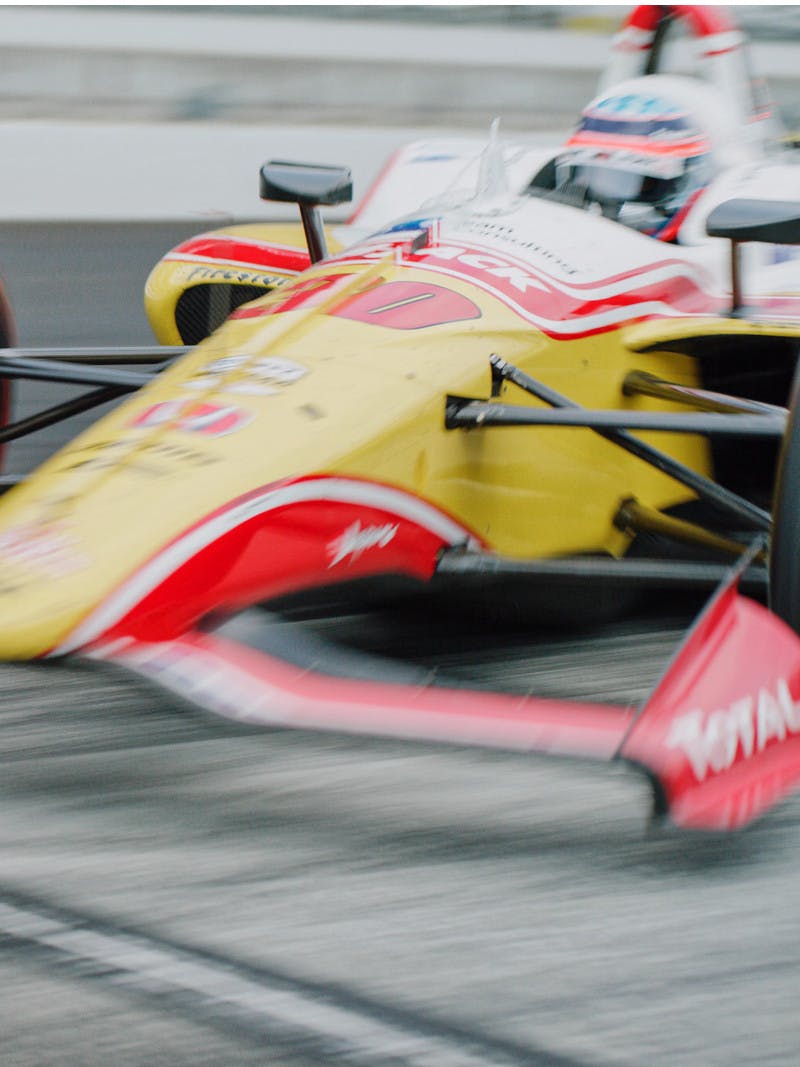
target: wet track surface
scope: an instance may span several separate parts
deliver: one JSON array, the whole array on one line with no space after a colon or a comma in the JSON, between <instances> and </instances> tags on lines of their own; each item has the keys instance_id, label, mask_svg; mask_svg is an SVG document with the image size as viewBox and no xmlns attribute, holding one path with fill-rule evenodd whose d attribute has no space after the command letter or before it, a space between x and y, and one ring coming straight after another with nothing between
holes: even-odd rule
<instances>
[{"instance_id":1,"label":"wet track surface","mask_svg":"<svg viewBox=\"0 0 800 1067\"><path fill-rule=\"evenodd\" d=\"M325 1064L489 1065L795 1064L800 1047L796 991L800 974L800 924L794 904L800 872L800 800L791 801L750 831L733 837L693 837L650 830L648 784L623 767L595 767L468 750L248 729L205 717L110 669L73 665L0 667L0 1065L264 1064L291 1067ZM656 679L687 618L687 605L673 604L581 634L544 635L467 620L445 637L439 617L355 615L321 624L375 650L409 650L422 663L482 684L638 704ZM140 297L142 278L156 257L191 228L138 227L127 230L10 227L0 230L0 255L26 345L148 341ZM13 462L24 467L37 453L19 449Z\"/></svg>"}]
</instances>

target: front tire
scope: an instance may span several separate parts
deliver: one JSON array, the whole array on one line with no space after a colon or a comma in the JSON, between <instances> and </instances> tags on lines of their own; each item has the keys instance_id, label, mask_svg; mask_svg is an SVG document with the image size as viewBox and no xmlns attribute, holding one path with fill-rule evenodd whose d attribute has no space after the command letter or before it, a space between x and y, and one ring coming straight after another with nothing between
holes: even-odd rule
<instances>
[{"instance_id":1,"label":"front tire","mask_svg":"<svg viewBox=\"0 0 800 1067\"><path fill-rule=\"evenodd\" d=\"M795 375L790 397L789 416L780 455L775 483L769 570L769 602L771 610L796 631L800 633L800 410L800 364Z\"/></svg>"},{"instance_id":2,"label":"front tire","mask_svg":"<svg viewBox=\"0 0 800 1067\"><path fill-rule=\"evenodd\" d=\"M17 345L17 330L12 308L4 287L0 281L0 348L4 349ZM12 387L10 379L0 379L0 428L5 427L11 421L11 405ZM6 445L0 444L0 473L4 470Z\"/></svg>"}]
</instances>

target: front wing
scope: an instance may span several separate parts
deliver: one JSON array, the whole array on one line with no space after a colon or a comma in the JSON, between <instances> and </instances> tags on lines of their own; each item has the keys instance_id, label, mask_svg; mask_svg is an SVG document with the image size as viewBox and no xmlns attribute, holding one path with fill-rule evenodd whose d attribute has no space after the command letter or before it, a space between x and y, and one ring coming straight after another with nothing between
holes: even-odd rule
<instances>
[{"instance_id":1,"label":"front wing","mask_svg":"<svg viewBox=\"0 0 800 1067\"><path fill-rule=\"evenodd\" d=\"M248 724L334 731L414 741L442 742L604 761L623 761L644 772L654 786L654 815L684 829L713 831L742 828L789 793L800 781L800 640L779 618L739 593L739 578L750 559L745 559L729 575L699 617L658 684L641 710L433 686L423 676L387 675L371 660L362 659L346 677L316 647L289 660L266 621L212 632L191 631L174 640L147 643L130 637L87 648L85 655L130 669L202 708Z\"/></svg>"}]
</instances>

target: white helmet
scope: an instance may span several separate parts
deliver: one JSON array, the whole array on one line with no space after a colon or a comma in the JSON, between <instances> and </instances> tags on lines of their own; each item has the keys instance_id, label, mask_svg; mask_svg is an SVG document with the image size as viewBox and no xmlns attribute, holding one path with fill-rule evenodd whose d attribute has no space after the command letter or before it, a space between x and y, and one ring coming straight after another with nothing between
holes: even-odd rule
<instances>
[{"instance_id":1,"label":"white helmet","mask_svg":"<svg viewBox=\"0 0 800 1067\"><path fill-rule=\"evenodd\" d=\"M697 80L667 75L650 75L623 82L593 100L586 108L574 133L554 161L556 190L577 195L599 206L604 214L661 240L672 240L691 206L714 176L740 152L736 128L728 116L719 91Z\"/></svg>"}]
</instances>

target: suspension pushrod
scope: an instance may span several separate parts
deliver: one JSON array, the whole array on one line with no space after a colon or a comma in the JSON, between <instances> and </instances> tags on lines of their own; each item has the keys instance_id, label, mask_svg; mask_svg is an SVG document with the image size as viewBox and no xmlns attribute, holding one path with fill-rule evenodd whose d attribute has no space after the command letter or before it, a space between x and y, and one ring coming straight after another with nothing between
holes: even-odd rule
<instances>
[{"instance_id":1,"label":"suspension pushrod","mask_svg":"<svg viewBox=\"0 0 800 1067\"><path fill-rule=\"evenodd\" d=\"M718 413L692 413L598 410L581 408L535 409L495 402L473 401L460 402L454 397L454 402L448 406L446 428L465 428L471 426L526 426L575 427L595 430L618 429L634 429L638 431L689 433L711 436L782 437L786 427L786 416L766 415L734 415Z\"/></svg>"},{"instance_id":2,"label":"suspension pushrod","mask_svg":"<svg viewBox=\"0 0 800 1067\"><path fill-rule=\"evenodd\" d=\"M154 374L94 367L82 365L73 367L68 364L41 359L14 358L0 355L0 378L40 380L73 384L112 386L120 387L125 391L133 391L153 381Z\"/></svg>"},{"instance_id":3,"label":"suspension pushrod","mask_svg":"<svg viewBox=\"0 0 800 1067\"><path fill-rule=\"evenodd\" d=\"M770 530L771 520L769 513L734 493L728 490L624 430L614 429L596 429L595 432L691 489L701 498L757 530L766 531ZM534 379L494 353L490 358L493 376L508 381L553 407L566 408L580 408L575 402Z\"/></svg>"},{"instance_id":4,"label":"suspension pushrod","mask_svg":"<svg viewBox=\"0 0 800 1067\"><path fill-rule=\"evenodd\" d=\"M436 576L468 576L540 581L548 584L556 580L581 584L587 581L621 587L652 586L674 587L685 589L693 587L708 588L717 585L730 571L731 564L688 560L638 559L599 557L561 557L536 560L520 560L497 557L490 553L471 552L460 549L448 549L443 552L436 569ZM764 589L767 583L766 567L753 565L745 571L749 588Z\"/></svg>"},{"instance_id":5,"label":"suspension pushrod","mask_svg":"<svg viewBox=\"0 0 800 1067\"><path fill-rule=\"evenodd\" d=\"M0 356L4 359L30 359L56 361L83 364L151 364L168 363L192 350L190 346L92 346L74 347L16 347L0 349Z\"/></svg>"},{"instance_id":6,"label":"suspension pushrod","mask_svg":"<svg viewBox=\"0 0 800 1067\"><path fill-rule=\"evenodd\" d=\"M635 370L625 376L622 391L625 396L640 395L682 403L701 411L763 415L787 415L787 409L781 406L730 396L724 394L682 385L661 379L645 371Z\"/></svg>"},{"instance_id":7,"label":"suspension pushrod","mask_svg":"<svg viewBox=\"0 0 800 1067\"><path fill-rule=\"evenodd\" d=\"M4 444L35 432L123 395L128 390L113 386L106 386L60 403L0 428L0 444Z\"/></svg>"},{"instance_id":8,"label":"suspension pushrod","mask_svg":"<svg viewBox=\"0 0 800 1067\"><path fill-rule=\"evenodd\" d=\"M632 498L623 502L614 518L614 525L620 530L633 534L646 532L656 534L684 544L699 546L715 551L727 553L733 556L741 556L750 546L713 532L694 523L669 515L647 506ZM765 555L763 551L755 558L763 563Z\"/></svg>"}]
</instances>

